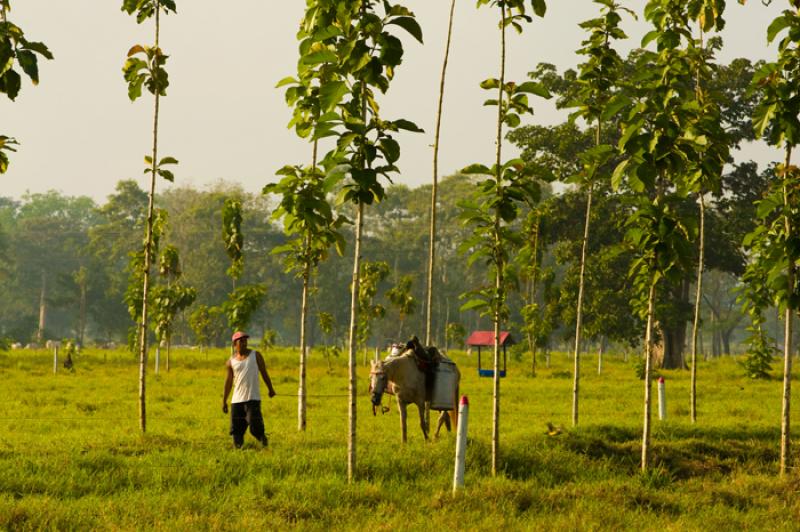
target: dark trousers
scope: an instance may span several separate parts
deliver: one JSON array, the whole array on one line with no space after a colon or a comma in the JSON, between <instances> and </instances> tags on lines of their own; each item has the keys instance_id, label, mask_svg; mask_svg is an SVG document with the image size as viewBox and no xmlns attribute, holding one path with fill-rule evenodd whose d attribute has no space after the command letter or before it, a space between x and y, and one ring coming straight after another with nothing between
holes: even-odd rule
<instances>
[{"instance_id":1,"label":"dark trousers","mask_svg":"<svg viewBox=\"0 0 800 532\"><path fill-rule=\"evenodd\" d=\"M246 402L231 404L231 418L230 433L233 437L235 447L241 447L244 440L244 435L248 428L253 436L263 444L266 445L267 441L261 409L261 400L254 400Z\"/></svg>"}]
</instances>

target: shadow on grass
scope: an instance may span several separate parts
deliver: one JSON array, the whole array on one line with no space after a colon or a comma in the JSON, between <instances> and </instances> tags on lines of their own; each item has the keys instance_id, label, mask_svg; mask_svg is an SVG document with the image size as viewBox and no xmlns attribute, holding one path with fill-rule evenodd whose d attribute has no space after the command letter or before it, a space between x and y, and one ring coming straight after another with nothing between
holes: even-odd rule
<instances>
[{"instance_id":1,"label":"shadow on grass","mask_svg":"<svg viewBox=\"0 0 800 532\"><path fill-rule=\"evenodd\" d=\"M780 434L778 429L755 429L680 427L656 428L652 435L651 444L654 467L664 468L675 480L719 474L726 475L737 469L760 473L772 470L779 457L778 443ZM641 432L633 428L603 425L583 428L565 433L563 438L557 439L556 444L593 460L602 460L612 465L615 469L624 470L634 473L639 469L641 457Z\"/></svg>"}]
</instances>

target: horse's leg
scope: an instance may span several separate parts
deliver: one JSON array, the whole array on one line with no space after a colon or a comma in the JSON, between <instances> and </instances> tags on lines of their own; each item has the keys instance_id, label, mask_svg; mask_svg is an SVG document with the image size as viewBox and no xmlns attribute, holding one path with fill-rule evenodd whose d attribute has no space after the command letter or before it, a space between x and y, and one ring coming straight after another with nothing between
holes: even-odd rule
<instances>
[{"instance_id":1,"label":"horse's leg","mask_svg":"<svg viewBox=\"0 0 800 532\"><path fill-rule=\"evenodd\" d=\"M442 411L439 416L436 433L436 437L438 437L442 424L446 427L448 432L452 432L451 431L450 415L452 411Z\"/></svg>"},{"instance_id":2,"label":"horse's leg","mask_svg":"<svg viewBox=\"0 0 800 532\"><path fill-rule=\"evenodd\" d=\"M427 423L425 417L426 404L424 402L421 404L417 404L418 408L420 417L420 424L424 437L427 442L428 438L428 428Z\"/></svg>"},{"instance_id":3,"label":"horse's leg","mask_svg":"<svg viewBox=\"0 0 800 532\"><path fill-rule=\"evenodd\" d=\"M424 406L424 415L423 419L425 424L425 432L429 432L430 428L430 412L431 414L430 405L430 401L425 400Z\"/></svg>"},{"instance_id":4,"label":"horse's leg","mask_svg":"<svg viewBox=\"0 0 800 532\"><path fill-rule=\"evenodd\" d=\"M400 413L401 427L401 439L404 444L407 442L407 405L398 398L397 400L398 408Z\"/></svg>"}]
</instances>

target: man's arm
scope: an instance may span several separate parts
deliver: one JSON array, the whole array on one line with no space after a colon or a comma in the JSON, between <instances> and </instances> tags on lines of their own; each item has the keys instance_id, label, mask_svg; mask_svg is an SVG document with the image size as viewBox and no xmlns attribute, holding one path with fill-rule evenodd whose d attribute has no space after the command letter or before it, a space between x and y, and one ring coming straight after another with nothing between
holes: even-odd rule
<instances>
[{"instance_id":1,"label":"man's arm","mask_svg":"<svg viewBox=\"0 0 800 532\"><path fill-rule=\"evenodd\" d=\"M232 367L229 359L226 363L227 372L224 387L223 398L223 402L222 407L223 413L228 413L228 408L227 401L233 385L233 381L234 377Z\"/></svg>"},{"instance_id":2,"label":"man's arm","mask_svg":"<svg viewBox=\"0 0 800 532\"><path fill-rule=\"evenodd\" d=\"M269 391L269 397L273 397L277 394L274 389L270 378L267 371L265 362L260 352L256 351L255 353L258 366L261 375Z\"/></svg>"}]
</instances>

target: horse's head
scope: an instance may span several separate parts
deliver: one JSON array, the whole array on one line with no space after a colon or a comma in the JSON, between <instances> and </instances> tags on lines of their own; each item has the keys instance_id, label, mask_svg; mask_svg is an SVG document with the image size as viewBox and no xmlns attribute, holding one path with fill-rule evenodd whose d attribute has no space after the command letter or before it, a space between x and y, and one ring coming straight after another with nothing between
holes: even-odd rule
<instances>
[{"instance_id":1,"label":"horse's head","mask_svg":"<svg viewBox=\"0 0 800 532\"><path fill-rule=\"evenodd\" d=\"M369 391L371 394L371 400L373 407L373 415L376 415L377 408L381 403L383 394L386 388L388 381L384 370L382 361L372 361L371 366Z\"/></svg>"}]
</instances>

